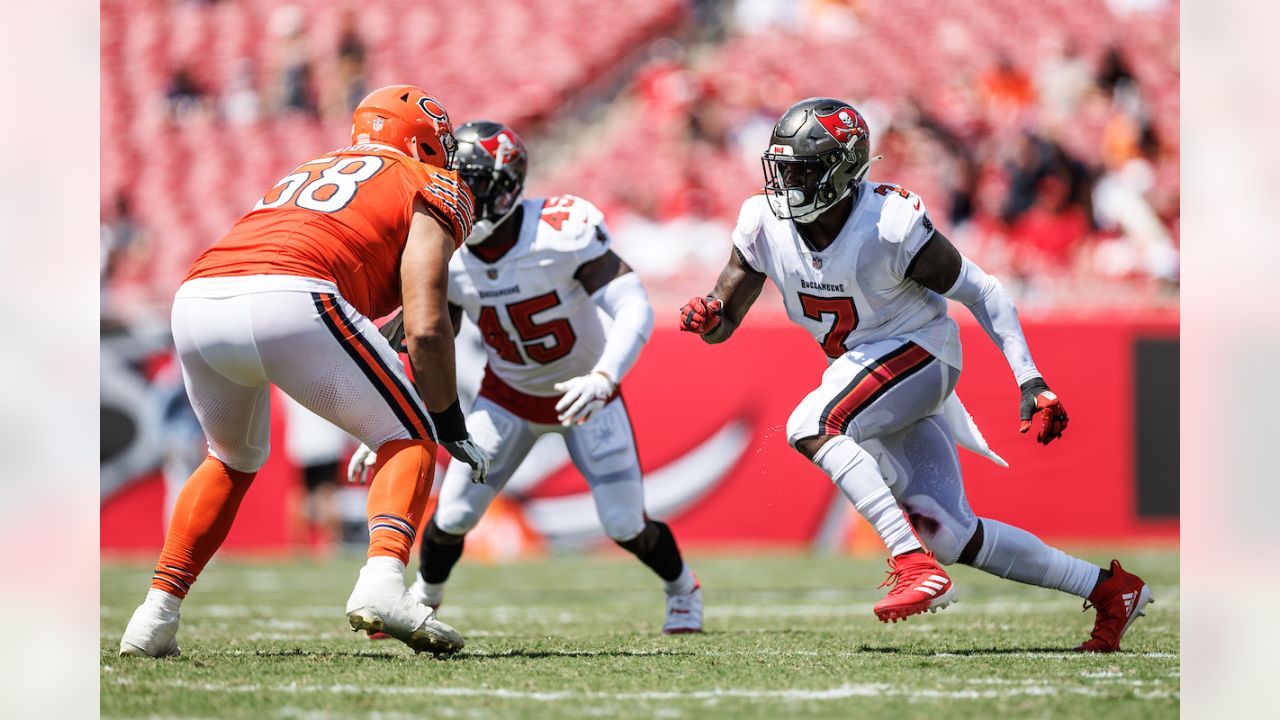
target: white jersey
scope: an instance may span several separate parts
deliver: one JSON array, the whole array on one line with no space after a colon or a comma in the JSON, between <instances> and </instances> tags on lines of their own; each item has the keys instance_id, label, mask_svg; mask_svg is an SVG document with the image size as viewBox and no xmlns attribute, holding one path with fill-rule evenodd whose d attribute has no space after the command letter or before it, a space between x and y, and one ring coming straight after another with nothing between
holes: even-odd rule
<instances>
[{"instance_id":1,"label":"white jersey","mask_svg":"<svg viewBox=\"0 0 1280 720\"><path fill-rule=\"evenodd\" d=\"M484 342L489 370L514 389L533 396L559 396L553 384L591 372L605 347L606 333L597 306L574 275L580 266L605 254L610 248L610 238L599 209L582 198L567 196L523 200L523 219L516 244L493 263L487 263L465 246L455 253L449 265L448 302L460 306L479 328Z\"/></svg>"},{"instance_id":2,"label":"white jersey","mask_svg":"<svg viewBox=\"0 0 1280 720\"><path fill-rule=\"evenodd\" d=\"M800 237L792 221L775 218L764 195L753 196L744 203L731 239L748 266L767 275L783 295L788 318L805 328L821 344L830 361L861 345L900 337L914 342L948 365L961 370L961 350L957 326L947 314L946 299L906 277L911 260L935 231L920 198L894 185L863 181L852 213L833 243L821 252L810 249Z\"/></svg>"}]
</instances>

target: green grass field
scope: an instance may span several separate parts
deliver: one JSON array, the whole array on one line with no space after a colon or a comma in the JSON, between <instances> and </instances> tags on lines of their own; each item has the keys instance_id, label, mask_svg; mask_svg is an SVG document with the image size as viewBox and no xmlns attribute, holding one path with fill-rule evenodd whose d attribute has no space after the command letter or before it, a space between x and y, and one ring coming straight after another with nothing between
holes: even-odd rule
<instances>
[{"instance_id":1,"label":"green grass field","mask_svg":"<svg viewBox=\"0 0 1280 720\"><path fill-rule=\"evenodd\" d=\"M875 620L870 607L880 597L883 560L772 554L696 555L690 561L705 587L707 633L663 638L658 632L663 612L661 586L641 565L620 554L563 557L499 566L460 563L439 616L466 634L468 646L451 660L436 660L391 641L371 642L347 629L342 608L361 559L280 563L214 562L183 608L182 657L161 661L117 657L118 638L148 583L149 566L104 563L102 572L101 707L103 717L420 718L728 718L929 717L1176 717L1179 707L1179 571L1176 551L1125 551L1125 567L1146 577L1157 600L1125 639L1126 653L1086 657L1065 651L1087 637L1094 615L1069 596L1003 581L965 567L953 569L961 602L944 611L886 627Z\"/></svg>"}]
</instances>

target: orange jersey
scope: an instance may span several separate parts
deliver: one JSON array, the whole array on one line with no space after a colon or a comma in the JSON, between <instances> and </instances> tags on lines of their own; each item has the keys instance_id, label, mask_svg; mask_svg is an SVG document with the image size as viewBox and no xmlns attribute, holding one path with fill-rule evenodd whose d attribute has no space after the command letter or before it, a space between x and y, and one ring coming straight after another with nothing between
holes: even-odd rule
<instances>
[{"instance_id":1,"label":"orange jersey","mask_svg":"<svg viewBox=\"0 0 1280 720\"><path fill-rule=\"evenodd\" d=\"M383 145L357 145L324 155L297 168L263 196L251 211L238 220L228 233L196 260L186 279L254 275L294 275L333 281L344 299L367 317L378 318L401 306L399 262L407 241L415 200L421 198L433 216L453 233L456 248L470 233L474 215L472 195L454 172L426 165Z\"/></svg>"}]
</instances>

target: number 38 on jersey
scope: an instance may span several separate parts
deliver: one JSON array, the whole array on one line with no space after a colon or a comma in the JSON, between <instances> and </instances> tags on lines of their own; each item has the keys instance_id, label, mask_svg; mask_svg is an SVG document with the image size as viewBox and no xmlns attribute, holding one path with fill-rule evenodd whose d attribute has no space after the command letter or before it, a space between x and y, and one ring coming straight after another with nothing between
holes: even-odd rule
<instances>
[{"instance_id":1,"label":"number 38 on jersey","mask_svg":"<svg viewBox=\"0 0 1280 720\"><path fill-rule=\"evenodd\" d=\"M299 208L326 213L336 212L346 207L354 197L361 183L373 177L384 166L384 159L374 156L324 158L302 165L293 173L284 178L256 203L254 211L281 207L291 202Z\"/></svg>"}]
</instances>

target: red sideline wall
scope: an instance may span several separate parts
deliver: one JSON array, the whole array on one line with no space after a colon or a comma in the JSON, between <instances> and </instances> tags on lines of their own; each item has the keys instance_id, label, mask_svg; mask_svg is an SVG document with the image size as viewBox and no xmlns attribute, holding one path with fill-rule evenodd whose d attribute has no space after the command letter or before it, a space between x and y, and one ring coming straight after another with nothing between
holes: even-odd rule
<instances>
[{"instance_id":1,"label":"red sideline wall","mask_svg":"<svg viewBox=\"0 0 1280 720\"><path fill-rule=\"evenodd\" d=\"M1177 314L1161 314L1149 317L1023 320L1038 365L1067 407L1072 421L1065 437L1046 447L1016 432L1019 393L1003 357L974 323L961 324L966 365L957 391L992 446L1012 466L1005 470L965 451L960 452L970 502L977 514L1017 524L1057 542L1177 539L1177 520L1146 521L1137 516L1135 495L1134 380L1133 345L1138 338L1177 338ZM643 466L655 469L691 450L735 417L746 419L752 429L751 447L717 488L669 520L685 545L759 544L805 546L812 541L835 495L831 482L786 445L784 425L792 409L817 383L826 365L820 348L806 333L782 321L750 319L729 343L713 346L667 328L659 328L635 370L625 379L623 392L633 417ZM300 481L280 452L274 453L248 495L225 547L255 551L283 549L286 541L287 507ZM142 480L102 505L101 544L109 550L156 550L162 541L161 514L162 490L157 476ZM580 491L581 481L566 472L549 479L538 495ZM279 412L272 425L278 439Z\"/></svg>"}]
</instances>

